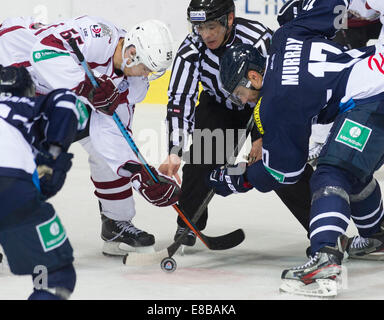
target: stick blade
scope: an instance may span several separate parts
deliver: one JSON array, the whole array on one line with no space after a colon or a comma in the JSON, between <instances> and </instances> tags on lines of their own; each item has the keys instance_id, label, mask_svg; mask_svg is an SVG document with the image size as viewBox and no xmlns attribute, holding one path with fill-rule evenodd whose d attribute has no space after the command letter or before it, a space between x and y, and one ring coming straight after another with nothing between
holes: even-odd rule
<instances>
[{"instance_id":1,"label":"stick blade","mask_svg":"<svg viewBox=\"0 0 384 320\"><path fill-rule=\"evenodd\" d=\"M242 229L238 229L228 234L216 237L213 237L203 236L203 238L209 249L214 250L227 250L233 248L237 246L243 242L245 238L245 234L243 230Z\"/></svg>"},{"instance_id":2,"label":"stick blade","mask_svg":"<svg viewBox=\"0 0 384 320\"><path fill-rule=\"evenodd\" d=\"M158 264L165 258L169 256L167 248L162 250L157 252L149 253L142 253L132 252L126 255L123 260L123 263L128 266L142 266Z\"/></svg>"}]
</instances>

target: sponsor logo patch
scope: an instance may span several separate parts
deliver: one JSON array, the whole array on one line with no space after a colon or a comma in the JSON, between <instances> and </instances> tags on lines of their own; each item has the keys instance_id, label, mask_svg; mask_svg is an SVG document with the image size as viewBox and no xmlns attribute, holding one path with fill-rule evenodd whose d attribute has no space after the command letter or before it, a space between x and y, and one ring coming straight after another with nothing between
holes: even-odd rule
<instances>
[{"instance_id":1,"label":"sponsor logo patch","mask_svg":"<svg viewBox=\"0 0 384 320\"><path fill-rule=\"evenodd\" d=\"M103 34L102 33L102 26L98 24L97 24L90 26L90 28L92 37L97 38L101 38Z\"/></svg>"},{"instance_id":2,"label":"sponsor logo patch","mask_svg":"<svg viewBox=\"0 0 384 320\"><path fill-rule=\"evenodd\" d=\"M349 119L345 119L345 120L335 140L335 141L346 145L361 152L363 151L367 143L372 132L372 129L362 125Z\"/></svg>"},{"instance_id":3,"label":"sponsor logo patch","mask_svg":"<svg viewBox=\"0 0 384 320\"><path fill-rule=\"evenodd\" d=\"M265 168L273 177L274 178L279 182L284 184L285 178L284 174L281 173L270 168L266 166L264 166Z\"/></svg>"},{"instance_id":4,"label":"sponsor logo patch","mask_svg":"<svg viewBox=\"0 0 384 320\"><path fill-rule=\"evenodd\" d=\"M118 86L118 89L120 93L122 93L128 90L128 89L130 85L128 81L129 80L123 79Z\"/></svg>"},{"instance_id":5,"label":"sponsor logo patch","mask_svg":"<svg viewBox=\"0 0 384 320\"><path fill-rule=\"evenodd\" d=\"M70 54L69 53L54 51L56 50L40 50L42 51L37 51L33 52L33 58L34 62L38 62L55 58L62 56L70 56Z\"/></svg>"},{"instance_id":6,"label":"sponsor logo patch","mask_svg":"<svg viewBox=\"0 0 384 320\"><path fill-rule=\"evenodd\" d=\"M191 11L190 14L190 20L193 22L202 22L206 21L206 12L202 11Z\"/></svg>"},{"instance_id":7,"label":"sponsor logo patch","mask_svg":"<svg viewBox=\"0 0 384 320\"><path fill-rule=\"evenodd\" d=\"M260 117L260 107L262 99L262 97L261 97L258 102L255 108L254 109L254 120L258 129L259 133L262 135L264 135L265 132L262 125Z\"/></svg>"},{"instance_id":8,"label":"sponsor logo patch","mask_svg":"<svg viewBox=\"0 0 384 320\"><path fill-rule=\"evenodd\" d=\"M84 129L89 118L89 114L87 109L85 105L81 100L77 99L76 104L76 108L79 114L79 120L80 130Z\"/></svg>"},{"instance_id":9,"label":"sponsor logo patch","mask_svg":"<svg viewBox=\"0 0 384 320\"><path fill-rule=\"evenodd\" d=\"M52 250L60 246L64 243L67 238L66 233L57 214L55 214L53 218L37 226L36 227L37 232L44 251L47 252Z\"/></svg>"},{"instance_id":10,"label":"sponsor logo patch","mask_svg":"<svg viewBox=\"0 0 384 320\"><path fill-rule=\"evenodd\" d=\"M83 32L85 37L88 37L88 30L85 28L82 29Z\"/></svg>"},{"instance_id":11,"label":"sponsor logo patch","mask_svg":"<svg viewBox=\"0 0 384 320\"><path fill-rule=\"evenodd\" d=\"M107 36L110 38L109 41L110 42L113 35L113 32L110 27L106 25L103 23L99 22L99 23L90 26L90 28L91 36L94 38L101 38Z\"/></svg>"}]
</instances>

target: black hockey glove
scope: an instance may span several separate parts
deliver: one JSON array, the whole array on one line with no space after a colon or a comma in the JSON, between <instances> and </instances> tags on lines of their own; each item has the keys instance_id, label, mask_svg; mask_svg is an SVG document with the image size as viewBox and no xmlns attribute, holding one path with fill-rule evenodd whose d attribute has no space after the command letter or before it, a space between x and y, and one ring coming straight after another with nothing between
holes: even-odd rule
<instances>
[{"instance_id":1,"label":"black hockey glove","mask_svg":"<svg viewBox=\"0 0 384 320\"><path fill-rule=\"evenodd\" d=\"M41 193L45 200L54 196L63 187L66 177L67 172L71 169L72 163L73 154L69 153L63 152L55 159L53 157L50 153L46 152L40 152L37 156L35 160L37 165L37 170L39 174Z\"/></svg>"},{"instance_id":2,"label":"black hockey glove","mask_svg":"<svg viewBox=\"0 0 384 320\"><path fill-rule=\"evenodd\" d=\"M247 164L244 162L237 165L228 166L227 168L221 167L212 171L208 178L208 186L214 190L214 192L224 197L234 193L243 193L247 192L253 188L246 180L244 176L246 169Z\"/></svg>"}]
</instances>

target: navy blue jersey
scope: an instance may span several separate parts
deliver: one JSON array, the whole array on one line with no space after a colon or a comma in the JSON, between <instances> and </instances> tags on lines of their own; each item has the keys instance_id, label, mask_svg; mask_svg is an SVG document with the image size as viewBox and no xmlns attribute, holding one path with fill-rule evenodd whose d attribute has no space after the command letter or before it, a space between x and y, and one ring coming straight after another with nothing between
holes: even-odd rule
<instances>
[{"instance_id":1,"label":"navy blue jersey","mask_svg":"<svg viewBox=\"0 0 384 320\"><path fill-rule=\"evenodd\" d=\"M37 150L47 150L51 144L60 146L65 152L74 140L78 132L85 129L88 119L88 111L84 104L70 91L63 89L53 91L48 95L35 98L18 97L14 96L8 97L4 96L0 97L0 149L2 150L0 154L0 175L5 176L30 179L35 172L36 166L34 162L34 156Z\"/></svg>"},{"instance_id":2,"label":"navy blue jersey","mask_svg":"<svg viewBox=\"0 0 384 320\"><path fill-rule=\"evenodd\" d=\"M346 8L347 0L306 0L304 4L303 10L296 18L277 30L273 36L260 100L255 109L256 124L263 135L263 161L251 166L248 171L250 182L261 191L269 191L284 184L291 184L297 182L305 167L307 161L309 140L313 123L328 123L333 121L338 114L354 106L355 100L371 98L379 94L381 90L379 85L374 89L369 87L370 81L366 81L364 89L361 77L370 78L369 60L376 52L375 46L347 51L337 44L329 40L342 25L341 19Z\"/></svg>"},{"instance_id":3,"label":"navy blue jersey","mask_svg":"<svg viewBox=\"0 0 384 320\"><path fill-rule=\"evenodd\" d=\"M64 89L58 89L45 96L40 96L36 98L16 97L17 96L8 97L4 96L0 98L1 108L3 111L1 118L16 128L21 132L28 143L39 149L45 144L55 144L60 146L66 151L74 140L77 132L84 129L88 118L88 112L83 103L79 101L73 93Z\"/></svg>"}]
</instances>

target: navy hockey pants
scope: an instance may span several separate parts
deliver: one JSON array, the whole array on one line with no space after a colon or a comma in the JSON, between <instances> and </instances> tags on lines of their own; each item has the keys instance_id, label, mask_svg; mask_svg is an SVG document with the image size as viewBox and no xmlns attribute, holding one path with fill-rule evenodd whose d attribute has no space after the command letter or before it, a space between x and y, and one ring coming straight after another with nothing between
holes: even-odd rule
<instances>
[{"instance_id":1,"label":"navy hockey pants","mask_svg":"<svg viewBox=\"0 0 384 320\"><path fill-rule=\"evenodd\" d=\"M311 246L312 254L326 245L334 246L339 235L344 233L348 226L350 217L352 217L361 236L367 237L379 231L380 224L383 220L383 209L381 193L379 185L373 177L373 173L381 167L384 161L384 102L378 102L360 104L350 111L340 115L336 119L332 128L326 144L321 153L317 163L317 168L311 180L312 202L310 228Z\"/></svg>"},{"instance_id":2,"label":"navy hockey pants","mask_svg":"<svg viewBox=\"0 0 384 320\"><path fill-rule=\"evenodd\" d=\"M14 274L21 275L33 275L37 267L44 266L49 273L72 264L73 260L73 250L68 240L64 229L52 205L40 200L40 194L32 181L6 177L0 177L0 242L8 261L11 270Z\"/></svg>"}]
</instances>

